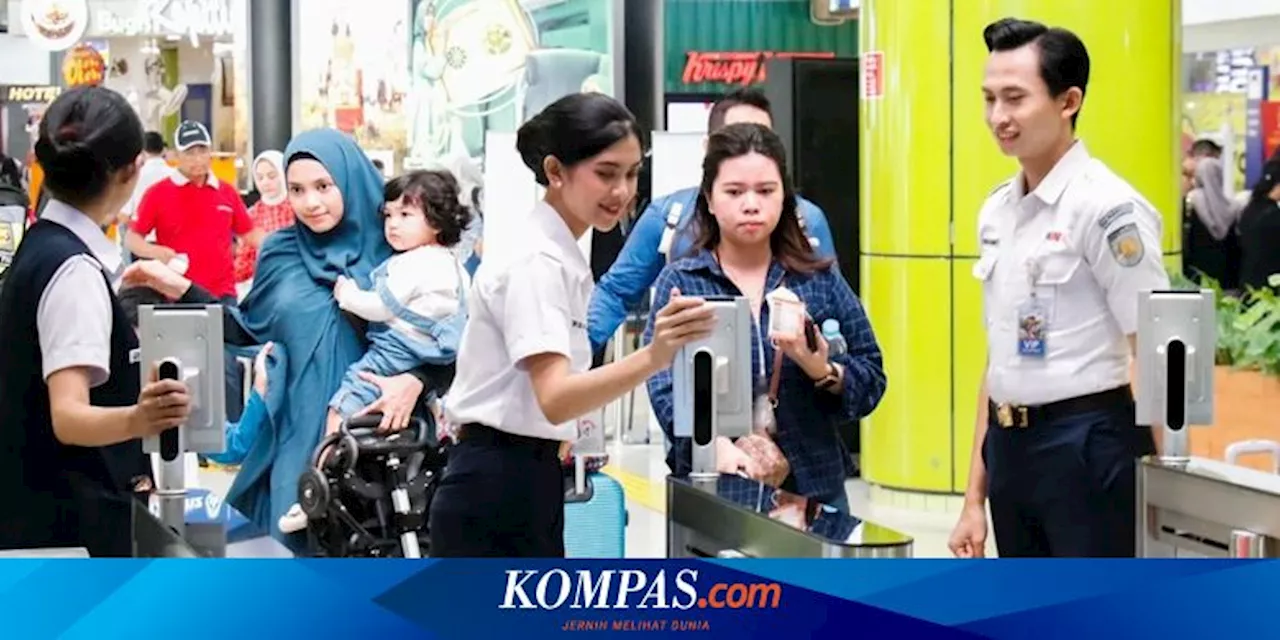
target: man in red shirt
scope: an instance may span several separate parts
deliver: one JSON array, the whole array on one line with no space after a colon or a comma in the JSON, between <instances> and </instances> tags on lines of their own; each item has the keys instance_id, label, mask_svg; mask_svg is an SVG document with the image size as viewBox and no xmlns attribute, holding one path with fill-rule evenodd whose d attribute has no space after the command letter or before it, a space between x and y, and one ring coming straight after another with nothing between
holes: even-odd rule
<instances>
[{"instance_id":1,"label":"man in red shirt","mask_svg":"<svg viewBox=\"0 0 1280 640\"><path fill-rule=\"evenodd\" d=\"M211 172L211 140L208 130L199 122L183 121L173 137L178 155L178 173L154 185L144 194L128 230L126 242L128 249L141 258L158 260L171 264L178 255L186 258L186 277L228 304L236 304L236 294L233 267L233 243L235 239L258 246L266 235L253 224L239 195L233 186L219 181ZM149 243L145 237L155 231L155 244Z\"/></svg>"}]
</instances>

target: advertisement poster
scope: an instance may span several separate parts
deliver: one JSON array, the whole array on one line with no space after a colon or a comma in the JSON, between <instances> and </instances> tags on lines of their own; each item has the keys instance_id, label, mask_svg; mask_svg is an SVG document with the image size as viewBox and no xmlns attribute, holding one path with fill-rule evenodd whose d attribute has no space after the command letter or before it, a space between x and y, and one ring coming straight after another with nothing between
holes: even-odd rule
<instances>
[{"instance_id":1,"label":"advertisement poster","mask_svg":"<svg viewBox=\"0 0 1280 640\"><path fill-rule=\"evenodd\" d=\"M1260 136L1263 142L1263 157L1269 159L1280 150L1280 101L1268 101L1261 104L1261 129Z\"/></svg>"},{"instance_id":2,"label":"advertisement poster","mask_svg":"<svg viewBox=\"0 0 1280 640\"><path fill-rule=\"evenodd\" d=\"M355 3L338 0L307 0L305 10L294 14L298 30L300 121L295 123L296 132L323 127L333 127L351 133L364 148L404 148L407 140L405 105L410 88L408 65L410 17L405 0L365 0Z\"/></svg>"},{"instance_id":3,"label":"advertisement poster","mask_svg":"<svg viewBox=\"0 0 1280 640\"><path fill-rule=\"evenodd\" d=\"M354 3L339 0L307 0L307 12L298 12L301 69L301 116L298 131L327 125L350 132L365 148L390 149L395 157L392 172L414 167L446 166L460 176L480 174L487 132L513 132L532 115L563 95L588 89L613 94L613 2L591 0L371 0Z\"/></svg>"}]
</instances>

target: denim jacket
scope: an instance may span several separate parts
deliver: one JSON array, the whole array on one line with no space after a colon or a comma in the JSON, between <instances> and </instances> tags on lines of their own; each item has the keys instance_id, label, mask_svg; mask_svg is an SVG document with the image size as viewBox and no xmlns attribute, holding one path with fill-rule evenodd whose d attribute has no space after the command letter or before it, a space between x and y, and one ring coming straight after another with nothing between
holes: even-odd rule
<instances>
[{"instance_id":1,"label":"denim jacket","mask_svg":"<svg viewBox=\"0 0 1280 640\"><path fill-rule=\"evenodd\" d=\"M783 358L775 417L778 429L775 440L791 465L797 492L808 497L829 501L843 495L848 457L835 426L840 422L863 419L877 407L888 386L880 349L861 302L844 279L837 266L811 274L789 272L775 260L767 275L765 291L771 291L782 285L796 294L805 304L808 313L818 325L829 319L837 320L848 348L845 354L830 358L844 368L843 387L839 394L818 388L805 372L789 358ZM689 296L739 296L743 295L726 276L711 251L704 250L666 266L657 278L655 299L644 335L644 344L651 342L655 313L666 304L672 286ZM653 410L668 442L667 463L674 475L685 475L692 469L690 438L673 438L672 374L669 368L650 378L647 385ZM752 375L766 381L773 373L774 349L766 334L758 330L752 334ZM769 308L764 304L756 328L769 326Z\"/></svg>"}]
</instances>

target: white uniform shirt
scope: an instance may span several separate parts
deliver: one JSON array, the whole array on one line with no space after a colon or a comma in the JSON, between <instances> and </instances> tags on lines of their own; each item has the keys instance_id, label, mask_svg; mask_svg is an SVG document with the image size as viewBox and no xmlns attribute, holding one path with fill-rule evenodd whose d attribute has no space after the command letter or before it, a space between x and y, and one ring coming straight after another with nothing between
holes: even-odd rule
<instances>
[{"instance_id":1,"label":"white uniform shirt","mask_svg":"<svg viewBox=\"0 0 1280 640\"><path fill-rule=\"evenodd\" d=\"M1077 142L1033 192L1025 195L1022 174L990 195L979 213L978 230L981 252L973 273L983 284L984 318L988 341L988 394L993 402L1035 406L1116 388L1129 384L1130 349L1127 336L1136 332L1139 293L1170 288L1161 255L1162 220L1152 205L1132 187L1087 153L1083 142ZM1033 292L1047 319L1044 356L1020 355L1018 345L1019 312Z\"/></svg>"},{"instance_id":2,"label":"white uniform shirt","mask_svg":"<svg viewBox=\"0 0 1280 640\"><path fill-rule=\"evenodd\" d=\"M423 317L434 320L442 320L457 313L461 307L460 291L469 288L469 280L456 255L451 249L438 245L425 245L393 256L387 260L386 288L393 298L409 310ZM355 286L343 288L337 299L339 307L372 322L390 323L396 330L412 334L420 333L413 325L395 316L384 302L378 290L362 290Z\"/></svg>"},{"instance_id":3,"label":"white uniform shirt","mask_svg":"<svg viewBox=\"0 0 1280 640\"><path fill-rule=\"evenodd\" d=\"M42 356L43 377L47 380L52 373L74 367L85 367L91 371L91 386L96 387L106 382L110 374L111 338L113 313L107 281L102 274L117 275L122 265L122 258L118 249L106 236L96 223L79 211L64 203L50 199L42 213L42 218L67 228L89 248L92 255L78 255L66 260L53 275L42 294L37 309L37 325Z\"/></svg>"},{"instance_id":4,"label":"white uniform shirt","mask_svg":"<svg viewBox=\"0 0 1280 640\"><path fill-rule=\"evenodd\" d=\"M458 356L456 377L444 402L447 419L454 425L478 423L510 433L557 441L574 441L577 436L575 421L557 425L548 422L537 400L528 371L520 365L526 357L552 352L569 357L571 373L583 373L591 367L592 355L586 327L586 313L594 285L592 271L575 238L556 211L541 201L533 210L519 236L527 241L514 255L487 261L478 272L469 299L469 320L462 337Z\"/></svg>"}]
</instances>

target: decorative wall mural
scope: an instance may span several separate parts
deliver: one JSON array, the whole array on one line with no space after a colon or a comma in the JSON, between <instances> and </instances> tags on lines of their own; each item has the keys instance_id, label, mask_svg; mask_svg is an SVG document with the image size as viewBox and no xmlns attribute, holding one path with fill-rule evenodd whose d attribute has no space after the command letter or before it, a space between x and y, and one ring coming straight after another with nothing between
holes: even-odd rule
<instances>
[{"instance_id":1,"label":"decorative wall mural","mask_svg":"<svg viewBox=\"0 0 1280 640\"><path fill-rule=\"evenodd\" d=\"M298 130L329 125L350 132L368 150L393 150L397 171L405 167L447 166L475 174L482 160L485 131L513 131L528 117L561 96L583 90L613 91L613 1L597 0L417 0L406 14L404 0L363 0L358 4L339 0L308 0L307 11L296 16L300 27L299 59L303 61L301 119Z\"/></svg>"}]
</instances>

